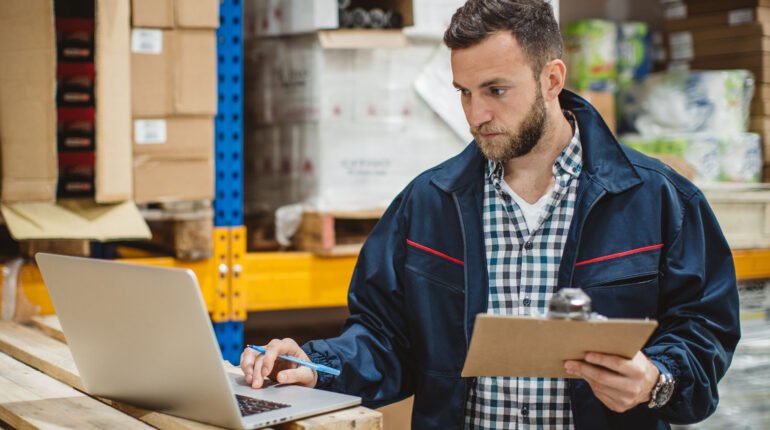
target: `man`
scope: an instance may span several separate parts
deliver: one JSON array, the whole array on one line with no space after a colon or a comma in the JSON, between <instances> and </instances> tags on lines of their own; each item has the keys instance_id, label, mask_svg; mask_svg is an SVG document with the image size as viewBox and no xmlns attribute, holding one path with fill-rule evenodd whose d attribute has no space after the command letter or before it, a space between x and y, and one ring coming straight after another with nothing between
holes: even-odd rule
<instances>
[{"instance_id":1,"label":"man","mask_svg":"<svg viewBox=\"0 0 770 430\"><path fill-rule=\"evenodd\" d=\"M340 337L309 342L301 348L290 339L271 341L264 356L246 349L240 362L247 379L256 389L268 375L276 380L360 395L367 406L376 407L414 395L413 428L508 428L647 429L700 421L713 412L718 402L717 383L728 367L739 336L736 283L731 253L701 191L663 164L619 145L597 112L586 101L563 89L567 69L561 60L562 42L550 6L542 0L471 0L456 12L443 39L451 50L454 83L475 140L461 154L420 175L395 199L362 248L349 289L350 316ZM564 287L581 287L592 299L594 310L609 317L654 318L660 325L643 349L630 359L595 353L587 354L584 361L566 361L565 368L575 379L499 378L464 379L460 377L476 315L482 312L517 315L544 311L553 292ZM339 368L343 374L335 378L275 359L277 354L289 354Z\"/></svg>"}]
</instances>

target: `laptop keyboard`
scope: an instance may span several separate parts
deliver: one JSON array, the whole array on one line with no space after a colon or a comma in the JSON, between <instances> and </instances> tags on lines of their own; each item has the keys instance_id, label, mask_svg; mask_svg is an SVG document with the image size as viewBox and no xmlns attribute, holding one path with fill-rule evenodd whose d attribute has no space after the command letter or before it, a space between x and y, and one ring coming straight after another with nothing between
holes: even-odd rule
<instances>
[{"instance_id":1,"label":"laptop keyboard","mask_svg":"<svg viewBox=\"0 0 770 430\"><path fill-rule=\"evenodd\" d=\"M236 395L237 400L239 407L242 416L248 416L266 412L289 407L289 405L248 397L240 395Z\"/></svg>"}]
</instances>

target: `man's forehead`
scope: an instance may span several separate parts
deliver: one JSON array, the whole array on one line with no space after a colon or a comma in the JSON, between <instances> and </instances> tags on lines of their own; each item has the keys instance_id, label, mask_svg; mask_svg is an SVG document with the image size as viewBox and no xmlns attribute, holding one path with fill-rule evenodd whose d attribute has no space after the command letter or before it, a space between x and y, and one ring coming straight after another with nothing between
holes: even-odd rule
<instances>
[{"instance_id":1,"label":"man's forehead","mask_svg":"<svg viewBox=\"0 0 770 430\"><path fill-rule=\"evenodd\" d=\"M452 50L451 57L451 65L455 81L462 86L467 85L481 86L490 81L508 79L524 74L531 75L531 68L522 51L512 35L496 33L477 45L466 48Z\"/></svg>"}]
</instances>

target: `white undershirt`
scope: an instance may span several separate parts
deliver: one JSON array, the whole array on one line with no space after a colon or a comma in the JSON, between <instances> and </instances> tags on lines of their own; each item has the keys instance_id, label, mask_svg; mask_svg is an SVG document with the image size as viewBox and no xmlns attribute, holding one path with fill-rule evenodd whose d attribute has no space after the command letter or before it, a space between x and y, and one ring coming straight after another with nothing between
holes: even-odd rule
<instances>
[{"instance_id":1,"label":"white undershirt","mask_svg":"<svg viewBox=\"0 0 770 430\"><path fill-rule=\"evenodd\" d=\"M538 222L544 211L554 185L551 185L543 196L533 204L530 204L516 193L505 180L501 180L501 188L512 197L522 211L524 217L530 234L532 234L539 226Z\"/></svg>"}]
</instances>

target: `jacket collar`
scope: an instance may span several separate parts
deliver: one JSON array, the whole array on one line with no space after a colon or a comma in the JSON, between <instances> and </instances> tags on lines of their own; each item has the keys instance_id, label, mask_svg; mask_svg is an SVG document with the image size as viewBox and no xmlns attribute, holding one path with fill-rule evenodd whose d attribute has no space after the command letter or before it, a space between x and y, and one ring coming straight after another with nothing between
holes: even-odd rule
<instances>
[{"instance_id":1,"label":"jacket collar","mask_svg":"<svg viewBox=\"0 0 770 430\"><path fill-rule=\"evenodd\" d=\"M568 90L563 90L559 97L562 109L569 110L575 115L580 129L583 154L583 169L581 173L610 193L620 193L642 182L638 173L629 160L612 133L593 106L581 97ZM484 166L487 161L474 140L459 155L447 161L434 177L433 182L441 189L449 193L464 187L473 181L477 181L483 178Z\"/></svg>"}]
</instances>

